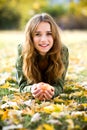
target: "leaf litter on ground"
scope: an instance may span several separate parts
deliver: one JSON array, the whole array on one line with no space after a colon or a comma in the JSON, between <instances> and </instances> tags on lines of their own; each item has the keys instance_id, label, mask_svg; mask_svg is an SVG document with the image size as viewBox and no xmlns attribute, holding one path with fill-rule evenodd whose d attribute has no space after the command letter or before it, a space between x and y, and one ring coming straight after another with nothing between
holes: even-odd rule
<instances>
[{"instance_id":1,"label":"leaf litter on ground","mask_svg":"<svg viewBox=\"0 0 87 130\"><path fill-rule=\"evenodd\" d=\"M70 60L68 72L66 77L66 81L64 87L64 92L50 101L40 101L36 99L34 99L30 93L20 93L19 90L16 80L15 59L16 61L16 47L13 52L11 48L6 48L1 50L0 61L1 59L0 74L0 123L0 128L3 130L15 130L13 129L22 130L59 130L57 129L64 130L86 130L87 128L87 81L87 77L84 77L84 75L78 75L82 73L81 72L86 70L87 65L83 59L80 54L83 48L83 53L87 44L84 44L85 47L81 48L80 47L81 43L81 39L79 42L77 38L77 45L75 46L74 42L70 44L70 41L68 41L69 48L70 52ZM70 35L71 36L66 30L65 33ZM75 52L74 54L72 50L76 51Z\"/></svg>"}]
</instances>

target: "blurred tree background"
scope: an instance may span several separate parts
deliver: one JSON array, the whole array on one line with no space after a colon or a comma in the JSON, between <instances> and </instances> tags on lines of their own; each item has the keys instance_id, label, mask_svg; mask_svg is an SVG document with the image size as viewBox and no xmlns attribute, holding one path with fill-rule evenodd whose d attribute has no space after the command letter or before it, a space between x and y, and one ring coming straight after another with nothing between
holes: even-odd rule
<instances>
[{"instance_id":1,"label":"blurred tree background","mask_svg":"<svg viewBox=\"0 0 87 130\"><path fill-rule=\"evenodd\" d=\"M61 3L60 0L36 0L32 1L28 0L0 0L0 28L1 30L6 29L4 30L13 29L23 29L26 23L29 19L32 16L37 13L46 12L50 14L51 14L56 21L59 26L63 29L87 29L87 0L65 0L65 3L64 0L61 0Z\"/></svg>"}]
</instances>

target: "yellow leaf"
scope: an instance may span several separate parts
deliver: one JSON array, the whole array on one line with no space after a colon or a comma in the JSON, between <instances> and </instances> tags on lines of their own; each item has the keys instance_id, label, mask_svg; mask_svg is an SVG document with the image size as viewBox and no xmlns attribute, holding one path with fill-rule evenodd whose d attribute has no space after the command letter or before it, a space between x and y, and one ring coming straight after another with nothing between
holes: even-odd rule
<instances>
[{"instance_id":1,"label":"yellow leaf","mask_svg":"<svg viewBox=\"0 0 87 130\"><path fill-rule=\"evenodd\" d=\"M14 114L13 117L13 121L16 125L20 123L20 120L16 117L18 116Z\"/></svg>"},{"instance_id":2,"label":"yellow leaf","mask_svg":"<svg viewBox=\"0 0 87 130\"><path fill-rule=\"evenodd\" d=\"M83 104L78 104L77 110L82 111L82 110L86 110L87 108L87 103L81 103Z\"/></svg>"},{"instance_id":3,"label":"yellow leaf","mask_svg":"<svg viewBox=\"0 0 87 130\"><path fill-rule=\"evenodd\" d=\"M87 115L85 113L84 120L86 123L87 121Z\"/></svg>"},{"instance_id":4,"label":"yellow leaf","mask_svg":"<svg viewBox=\"0 0 87 130\"><path fill-rule=\"evenodd\" d=\"M46 124L42 124L44 125L40 125L36 130L54 130L54 127L52 125Z\"/></svg>"},{"instance_id":5,"label":"yellow leaf","mask_svg":"<svg viewBox=\"0 0 87 130\"><path fill-rule=\"evenodd\" d=\"M8 119L8 108L3 114L1 119L3 120Z\"/></svg>"},{"instance_id":6,"label":"yellow leaf","mask_svg":"<svg viewBox=\"0 0 87 130\"><path fill-rule=\"evenodd\" d=\"M43 130L43 126L41 125L40 124L36 130Z\"/></svg>"},{"instance_id":7,"label":"yellow leaf","mask_svg":"<svg viewBox=\"0 0 87 130\"><path fill-rule=\"evenodd\" d=\"M51 104L51 105L44 107L44 109L43 110L48 113L55 112L59 112L63 111L63 105L55 104Z\"/></svg>"},{"instance_id":8,"label":"yellow leaf","mask_svg":"<svg viewBox=\"0 0 87 130\"><path fill-rule=\"evenodd\" d=\"M73 97L79 97L83 95L83 91L79 91L81 92L75 92L70 94L69 96L70 98Z\"/></svg>"},{"instance_id":9,"label":"yellow leaf","mask_svg":"<svg viewBox=\"0 0 87 130\"><path fill-rule=\"evenodd\" d=\"M10 86L9 82L6 82L4 85L0 86L0 88L9 88Z\"/></svg>"},{"instance_id":10,"label":"yellow leaf","mask_svg":"<svg viewBox=\"0 0 87 130\"><path fill-rule=\"evenodd\" d=\"M53 102L60 103L64 103L66 102L62 99L60 99L57 97L53 99L55 101Z\"/></svg>"},{"instance_id":11,"label":"yellow leaf","mask_svg":"<svg viewBox=\"0 0 87 130\"><path fill-rule=\"evenodd\" d=\"M4 111L2 110L0 110L0 115L3 115L4 113Z\"/></svg>"},{"instance_id":12,"label":"yellow leaf","mask_svg":"<svg viewBox=\"0 0 87 130\"><path fill-rule=\"evenodd\" d=\"M48 124L43 124L43 126L44 130L54 130L53 126Z\"/></svg>"}]
</instances>

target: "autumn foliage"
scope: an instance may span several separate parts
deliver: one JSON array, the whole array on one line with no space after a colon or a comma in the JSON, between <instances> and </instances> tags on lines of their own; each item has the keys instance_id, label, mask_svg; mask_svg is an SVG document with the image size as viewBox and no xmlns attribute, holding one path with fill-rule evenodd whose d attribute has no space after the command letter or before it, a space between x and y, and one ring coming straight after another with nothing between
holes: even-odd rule
<instances>
[{"instance_id":1,"label":"autumn foliage","mask_svg":"<svg viewBox=\"0 0 87 130\"><path fill-rule=\"evenodd\" d=\"M64 87L64 92L62 93L58 96L50 101L40 101L32 97L31 93L22 93L22 95L19 91L19 88L16 81L15 59L16 55L16 50L15 46L13 50L12 51L13 45L12 43L12 46L7 47L0 50L0 62L1 60L0 67L0 129L5 130L87 130L87 82L85 81L86 77L85 75L84 81L81 72L85 71L86 72L85 68L87 64L84 63L86 62L81 62L81 58L77 57L74 56L76 52L74 53L69 52L71 53L69 54L74 54L70 56L70 64ZM72 44L73 46L71 47L71 43L69 47L69 49L73 48L75 44ZM79 74L81 78L75 79L78 77L78 73ZM78 44L75 43L76 44L74 51ZM47 88L45 87L44 86L43 91ZM82 45L85 45L84 41ZM80 51L83 49L81 45L81 49ZM78 51L79 53L79 48Z\"/></svg>"}]
</instances>

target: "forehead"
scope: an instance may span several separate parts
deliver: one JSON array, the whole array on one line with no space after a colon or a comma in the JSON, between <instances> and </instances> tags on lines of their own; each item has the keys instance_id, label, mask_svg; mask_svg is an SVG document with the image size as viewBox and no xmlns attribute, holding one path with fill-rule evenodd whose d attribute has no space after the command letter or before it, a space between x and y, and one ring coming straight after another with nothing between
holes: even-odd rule
<instances>
[{"instance_id":1,"label":"forehead","mask_svg":"<svg viewBox=\"0 0 87 130\"><path fill-rule=\"evenodd\" d=\"M37 27L36 30L37 31L51 31L51 28L50 23L46 22L40 22Z\"/></svg>"}]
</instances>

